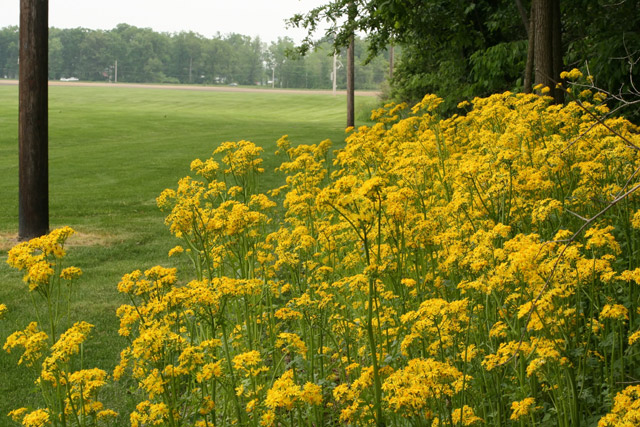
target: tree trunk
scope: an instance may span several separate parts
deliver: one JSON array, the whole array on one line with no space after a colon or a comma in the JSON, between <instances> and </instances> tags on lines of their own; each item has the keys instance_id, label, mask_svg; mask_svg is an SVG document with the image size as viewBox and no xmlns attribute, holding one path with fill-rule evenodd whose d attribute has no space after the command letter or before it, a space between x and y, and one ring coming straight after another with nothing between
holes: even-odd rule
<instances>
[{"instance_id":1,"label":"tree trunk","mask_svg":"<svg viewBox=\"0 0 640 427\"><path fill-rule=\"evenodd\" d=\"M553 21L553 0L533 0L532 5L532 13L535 18L534 23L534 52L535 74L535 85L541 84L550 88L554 88L553 75L553 39L552 35Z\"/></svg>"},{"instance_id":2,"label":"tree trunk","mask_svg":"<svg viewBox=\"0 0 640 427\"><path fill-rule=\"evenodd\" d=\"M20 40L19 65L19 230L18 234L20 241L47 234L49 227L48 182L48 0L20 0L20 25L19 36Z\"/></svg>"},{"instance_id":3,"label":"tree trunk","mask_svg":"<svg viewBox=\"0 0 640 427\"><path fill-rule=\"evenodd\" d=\"M553 33L552 37L553 63L553 76L555 83L560 82L560 75L564 67L563 63L562 34L560 2L561 1L555 0L553 3L553 20L552 25ZM553 95L556 103L564 103L564 92L559 88L555 88L555 84L554 87Z\"/></svg>"},{"instance_id":4,"label":"tree trunk","mask_svg":"<svg viewBox=\"0 0 640 427\"><path fill-rule=\"evenodd\" d=\"M561 103L563 99L561 90L554 88L559 81L559 77L562 67L561 22L559 0L533 0L532 5L532 10L534 42L535 84L541 84L550 89L549 95L553 96L555 103Z\"/></svg>"}]
</instances>

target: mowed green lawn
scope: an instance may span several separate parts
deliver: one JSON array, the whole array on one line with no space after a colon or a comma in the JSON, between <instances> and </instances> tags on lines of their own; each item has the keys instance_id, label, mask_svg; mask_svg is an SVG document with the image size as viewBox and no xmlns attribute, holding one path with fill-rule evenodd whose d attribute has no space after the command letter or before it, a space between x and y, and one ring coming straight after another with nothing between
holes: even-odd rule
<instances>
[{"instance_id":1,"label":"mowed green lawn","mask_svg":"<svg viewBox=\"0 0 640 427\"><path fill-rule=\"evenodd\" d=\"M278 163L275 153L277 139L287 133L293 144L311 144L330 138L337 149L343 144L346 110L344 96L290 93L207 92L124 87L91 87L53 86L49 91L50 224L52 228L68 224L80 233L70 240L68 263L83 268L84 274L77 283L71 319L88 321L96 326L85 348L86 368L96 366L110 371L116 365L124 343L117 334L118 324L115 309L126 300L117 293L116 286L122 275L136 269L143 270L158 264L189 269L167 255L167 251L177 243L163 223L163 215L155 205L155 198L164 188L176 186L177 180L189 173L189 163L196 158L207 159L219 143L226 141L249 140L263 147L266 172L261 182L263 192L281 184L284 178L273 171ZM6 266L7 251L17 233L18 215L18 86L0 86L0 302L8 305L9 313L0 323L0 343L15 329L22 329L36 317L20 273ZM0 351L0 425L11 425L5 414L16 407L38 405L39 399L30 370L17 364L20 355ZM127 425L125 414L130 407L126 383L119 387L109 386L106 391L106 404L123 413L121 425ZM367 111L376 106L374 97L356 97L359 124L366 124Z\"/></svg>"}]
</instances>

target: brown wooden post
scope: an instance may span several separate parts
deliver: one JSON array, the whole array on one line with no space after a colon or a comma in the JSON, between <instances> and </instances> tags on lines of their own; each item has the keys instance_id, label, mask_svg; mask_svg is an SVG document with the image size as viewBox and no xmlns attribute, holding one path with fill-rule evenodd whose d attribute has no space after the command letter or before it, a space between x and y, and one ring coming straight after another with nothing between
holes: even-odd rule
<instances>
[{"instance_id":1,"label":"brown wooden post","mask_svg":"<svg viewBox=\"0 0 640 427\"><path fill-rule=\"evenodd\" d=\"M347 107L347 127L351 127L355 125L355 107L354 103L355 93L355 58L354 53L355 37L352 29L349 44L347 50ZM352 25L356 17L356 5L352 0L349 4L348 14L349 24Z\"/></svg>"},{"instance_id":2,"label":"brown wooden post","mask_svg":"<svg viewBox=\"0 0 640 427\"><path fill-rule=\"evenodd\" d=\"M40 236L47 233L49 229L48 184L48 0L20 0L19 63L19 229L18 236L21 241Z\"/></svg>"},{"instance_id":3,"label":"brown wooden post","mask_svg":"<svg viewBox=\"0 0 640 427\"><path fill-rule=\"evenodd\" d=\"M352 34L347 51L347 119L347 127L354 126L354 119L355 115L354 110L354 79L355 81L354 74L354 38Z\"/></svg>"}]
</instances>

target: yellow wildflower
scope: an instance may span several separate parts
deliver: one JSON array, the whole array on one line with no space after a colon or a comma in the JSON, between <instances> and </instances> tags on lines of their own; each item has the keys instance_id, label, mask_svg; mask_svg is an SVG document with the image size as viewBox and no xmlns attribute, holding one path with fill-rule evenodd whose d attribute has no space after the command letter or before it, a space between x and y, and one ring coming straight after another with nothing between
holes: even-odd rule
<instances>
[{"instance_id":1,"label":"yellow wildflower","mask_svg":"<svg viewBox=\"0 0 640 427\"><path fill-rule=\"evenodd\" d=\"M522 417L529 415L535 408L535 398L529 397L520 401L516 401L511 404L512 413L510 419L515 421L520 419Z\"/></svg>"},{"instance_id":2,"label":"yellow wildflower","mask_svg":"<svg viewBox=\"0 0 640 427\"><path fill-rule=\"evenodd\" d=\"M452 413L452 420L455 425L469 426L478 423L482 423L483 419L475 415L473 409L467 405L464 405L463 408L459 408L455 409Z\"/></svg>"},{"instance_id":3,"label":"yellow wildflower","mask_svg":"<svg viewBox=\"0 0 640 427\"><path fill-rule=\"evenodd\" d=\"M300 338L297 334L293 333L280 333L276 342L276 347L289 347L293 349L297 353L306 359L307 352L308 350L306 345Z\"/></svg>"},{"instance_id":4,"label":"yellow wildflower","mask_svg":"<svg viewBox=\"0 0 640 427\"><path fill-rule=\"evenodd\" d=\"M311 405L318 405L322 404L322 387L316 384L310 383L312 382L307 382L303 387L301 396L301 400Z\"/></svg>"},{"instance_id":5,"label":"yellow wildflower","mask_svg":"<svg viewBox=\"0 0 640 427\"><path fill-rule=\"evenodd\" d=\"M629 319L628 311L626 307L620 304L606 304L602 309L600 313L600 319L625 320Z\"/></svg>"},{"instance_id":6,"label":"yellow wildflower","mask_svg":"<svg viewBox=\"0 0 640 427\"><path fill-rule=\"evenodd\" d=\"M266 427L270 427L275 425L275 420L276 416L274 411L268 411L263 414L263 415L260 422L260 425Z\"/></svg>"},{"instance_id":7,"label":"yellow wildflower","mask_svg":"<svg viewBox=\"0 0 640 427\"><path fill-rule=\"evenodd\" d=\"M301 397L302 391L299 386L297 386L293 380L293 370L287 370L281 377L276 380L271 388L267 392L265 403L268 408L275 410L279 408L283 408L287 410L291 410Z\"/></svg>"},{"instance_id":8,"label":"yellow wildflower","mask_svg":"<svg viewBox=\"0 0 640 427\"><path fill-rule=\"evenodd\" d=\"M23 407L24 408L20 408L10 411L7 415L12 418L14 422L21 422L22 419L26 413L27 413L28 409Z\"/></svg>"},{"instance_id":9,"label":"yellow wildflower","mask_svg":"<svg viewBox=\"0 0 640 427\"><path fill-rule=\"evenodd\" d=\"M48 410L44 409L37 409L25 415L21 422L24 427L42 427L50 423L50 416Z\"/></svg>"},{"instance_id":10,"label":"yellow wildflower","mask_svg":"<svg viewBox=\"0 0 640 427\"><path fill-rule=\"evenodd\" d=\"M168 256L171 257L173 256L184 252L184 248L182 246L178 245L168 251Z\"/></svg>"},{"instance_id":11,"label":"yellow wildflower","mask_svg":"<svg viewBox=\"0 0 640 427\"><path fill-rule=\"evenodd\" d=\"M628 339L629 346L630 345L632 345L640 339L640 330L638 330L630 335Z\"/></svg>"},{"instance_id":12,"label":"yellow wildflower","mask_svg":"<svg viewBox=\"0 0 640 427\"><path fill-rule=\"evenodd\" d=\"M430 406L430 399L441 399L447 396L452 396L462 390L463 380L462 373L451 365L430 359L413 359L408 362L407 367L394 372L382 383L382 389L385 393L385 401L394 411L400 413L404 416L412 416L420 413Z\"/></svg>"},{"instance_id":13,"label":"yellow wildflower","mask_svg":"<svg viewBox=\"0 0 640 427\"><path fill-rule=\"evenodd\" d=\"M71 266L66 268L61 271L60 276L63 279L68 280L72 280L77 278L82 275L82 270L77 267L76 267Z\"/></svg>"},{"instance_id":14,"label":"yellow wildflower","mask_svg":"<svg viewBox=\"0 0 640 427\"><path fill-rule=\"evenodd\" d=\"M600 419L598 423L598 427L607 427L630 426L637 425L638 421L640 418L640 385L636 385L632 386L629 386L614 396L614 405L610 412Z\"/></svg>"},{"instance_id":15,"label":"yellow wildflower","mask_svg":"<svg viewBox=\"0 0 640 427\"><path fill-rule=\"evenodd\" d=\"M19 364L25 363L26 366L30 367L40 362L49 347L49 336L44 332L40 331L36 322L32 322L22 331L17 331L11 334L6 340L3 349L9 353L16 347L23 347L24 351L18 363Z\"/></svg>"}]
</instances>

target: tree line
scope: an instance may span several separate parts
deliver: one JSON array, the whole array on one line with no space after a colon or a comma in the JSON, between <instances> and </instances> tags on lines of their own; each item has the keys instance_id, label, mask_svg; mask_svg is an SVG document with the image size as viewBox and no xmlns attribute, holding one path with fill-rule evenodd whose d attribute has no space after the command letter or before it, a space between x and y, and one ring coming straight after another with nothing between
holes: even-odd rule
<instances>
[{"instance_id":1,"label":"tree line","mask_svg":"<svg viewBox=\"0 0 640 427\"><path fill-rule=\"evenodd\" d=\"M128 82L214 84L265 85L286 88L330 89L332 85L333 59L333 44L326 40L320 41L312 52L304 56L292 54L295 46L292 39L283 37L274 42L267 43L255 38L235 33L208 38L194 32L160 33L148 28L141 28L125 24L120 24L111 30L94 30L83 28L65 29L49 28L49 80L74 77L86 81L109 81ZM388 52L383 52L363 66L368 53L368 43L358 37L356 44L356 88L361 89L377 89L387 78L389 71ZM0 29L0 78L18 78L19 32L17 25ZM346 74L341 64L346 64L345 53L338 53L336 80L337 88L346 87Z\"/></svg>"},{"instance_id":2,"label":"tree line","mask_svg":"<svg viewBox=\"0 0 640 427\"><path fill-rule=\"evenodd\" d=\"M638 82L640 46L640 0L328 0L325 5L291 18L291 24L310 29L309 39L297 46L287 37L269 43L239 34L217 35L209 39L192 32L167 34L123 24L111 30L67 29L51 28L49 32L49 78L76 77L82 80L107 81L116 79L122 82L144 82L263 85L290 88L332 88L333 50L340 51L338 62L345 65L337 74L337 87L346 88L346 45L355 31L355 88L377 90L389 75L390 62L394 62L389 94L394 100L416 102L426 93L434 93L446 99L442 110L452 112L460 101L507 90L528 91L536 73L549 77L546 83L557 81L559 72L578 67L594 76L597 87L616 93L627 88L634 77ZM17 78L18 27L0 28L0 77ZM311 31L322 20L335 24L319 37ZM551 53L531 60L535 45ZM349 19L350 7L357 12ZM546 29L541 26L542 20L549 23ZM389 54L395 50L395 62Z\"/></svg>"}]
</instances>

